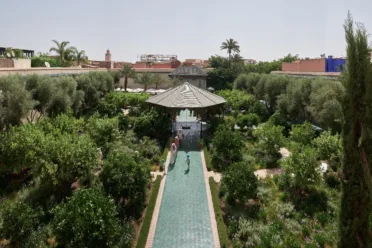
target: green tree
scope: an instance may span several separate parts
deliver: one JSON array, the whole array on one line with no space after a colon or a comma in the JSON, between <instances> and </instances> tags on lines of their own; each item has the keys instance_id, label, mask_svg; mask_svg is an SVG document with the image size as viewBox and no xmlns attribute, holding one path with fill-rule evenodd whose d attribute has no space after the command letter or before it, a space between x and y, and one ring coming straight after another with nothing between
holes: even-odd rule
<instances>
[{"instance_id":1,"label":"green tree","mask_svg":"<svg viewBox=\"0 0 372 248\"><path fill-rule=\"evenodd\" d=\"M243 62L243 58L239 53L235 53L231 58L232 63L237 64L241 63Z\"/></svg>"},{"instance_id":2,"label":"green tree","mask_svg":"<svg viewBox=\"0 0 372 248\"><path fill-rule=\"evenodd\" d=\"M312 142L313 146L317 149L320 159L325 160L330 160L333 158L340 157L341 155L341 142L340 138L338 134L334 135L332 135L331 131L324 131L320 136L312 140Z\"/></svg>"},{"instance_id":3,"label":"green tree","mask_svg":"<svg viewBox=\"0 0 372 248\"><path fill-rule=\"evenodd\" d=\"M235 163L228 167L222 178L222 185L226 188L229 198L233 200L238 200L242 204L246 203L250 199L256 199L257 195L258 182L257 178L254 173L254 171L251 165L241 162Z\"/></svg>"},{"instance_id":4,"label":"green tree","mask_svg":"<svg viewBox=\"0 0 372 248\"><path fill-rule=\"evenodd\" d=\"M100 191L93 189L83 189L75 192L71 198L65 203L59 205L53 210L54 216L52 221L52 225L58 245L65 247L119 247L120 240L124 233L117 216L118 215L114 201L106 197ZM124 247L130 247L131 241L128 239Z\"/></svg>"},{"instance_id":5,"label":"green tree","mask_svg":"<svg viewBox=\"0 0 372 248\"><path fill-rule=\"evenodd\" d=\"M293 172L294 176L294 187L302 189L306 189L310 186L318 185L321 181L321 177L322 179L320 164L317 160L318 155L315 149L311 147L307 146L301 152L295 151L287 158L282 162L282 166L283 166L287 174L291 175Z\"/></svg>"},{"instance_id":6,"label":"green tree","mask_svg":"<svg viewBox=\"0 0 372 248\"><path fill-rule=\"evenodd\" d=\"M315 138L316 132L315 128L312 126L310 122L304 122L306 123L292 125L292 128L290 132L290 140L294 142L298 143L302 145L310 145L312 140Z\"/></svg>"},{"instance_id":7,"label":"green tree","mask_svg":"<svg viewBox=\"0 0 372 248\"><path fill-rule=\"evenodd\" d=\"M55 40L52 40L55 45L55 47L51 47L49 51L50 52L56 52L59 57L61 61L69 60L70 59L72 54L73 54L73 47L68 47L68 46L70 42L68 41L62 41L61 43Z\"/></svg>"},{"instance_id":8,"label":"green tree","mask_svg":"<svg viewBox=\"0 0 372 248\"><path fill-rule=\"evenodd\" d=\"M145 72L144 72L141 76L136 79L135 78L135 82L144 86L144 91L146 91L148 86L153 84L154 82L154 75L153 73Z\"/></svg>"},{"instance_id":9,"label":"green tree","mask_svg":"<svg viewBox=\"0 0 372 248\"><path fill-rule=\"evenodd\" d=\"M247 74L239 74L237 78L234 80L233 84L233 88L237 90L245 90L247 88L248 76Z\"/></svg>"},{"instance_id":10,"label":"green tree","mask_svg":"<svg viewBox=\"0 0 372 248\"><path fill-rule=\"evenodd\" d=\"M284 127L280 126L276 126L270 123L265 123L265 124L259 127L253 131L253 135L260 140L258 144L262 151L264 151L267 155L271 156L275 156L274 157L278 155L279 149L283 144L285 139L283 135L283 133Z\"/></svg>"},{"instance_id":11,"label":"green tree","mask_svg":"<svg viewBox=\"0 0 372 248\"><path fill-rule=\"evenodd\" d=\"M72 53L72 59L77 62L78 65L82 64L80 63L85 63L88 59L88 57L86 55L84 50L79 50L75 47L71 47L73 55Z\"/></svg>"},{"instance_id":12,"label":"green tree","mask_svg":"<svg viewBox=\"0 0 372 248\"><path fill-rule=\"evenodd\" d=\"M248 113L250 114L243 115L239 115L237 119L236 123L240 128L244 128L246 125L249 129L250 128L253 126L257 126L260 121L260 117L257 114L253 113Z\"/></svg>"},{"instance_id":13,"label":"green tree","mask_svg":"<svg viewBox=\"0 0 372 248\"><path fill-rule=\"evenodd\" d=\"M136 74L134 70L131 65L127 64L126 63L120 71L121 77L124 77L124 90L127 91L128 80L129 78L136 79Z\"/></svg>"},{"instance_id":14,"label":"green tree","mask_svg":"<svg viewBox=\"0 0 372 248\"><path fill-rule=\"evenodd\" d=\"M162 83L164 81L163 76L162 78L160 74L154 74L153 81L155 85L155 89L158 89L158 85Z\"/></svg>"},{"instance_id":15,"label":"green tree","mask_svg":"<svg viewBox=\"0 0 372 248\"><path fill-rule=\"evenodd\" d=\"M213 55L215 56L211 56L208 60L209 64L210 67L215 68L228 68L229 66L229 60L224 57L217 55Z\"/></svg>"},{"instance_id":16,"label":"green tree","mask_svg":"<svg viewBox=\"0 0 372 248\"><path fill-rule=\"evenodd\" d=\"M212 70L207 73L207 85L208 87L212 87L216 90L228 89L231 88L231 84L235 81L236 75L232 69L228 68L218 68Z\"/></svg>"},{"instance_id":17,"label":"green tree","mask_svg":"<svg viewBox=\"0 0 372 248\"><path fill-rule=\"evenodd\" d=\"M244 144L243 140L239 133L234 131L228 126L223 124L219 125L212 141L214 152L213 150L212 163L214 168L221 169L227 168L232 163L241 161L243 156L242 151Z\"/></svg>"},{"instance_id":18,"label":"green tree","mask_svg":"<svg viewBox=\"0 0 372 248\"><path fill-rule=\"evenodd\" d=\"M0 113L1 121L0 125L1 129L10 125L17 125L21 123L23 118L27 117L27 116L37 103L37 102L32 99L32 95L26 88L26 84L24 78L18 75L12 76L4 77L0 78L0 90L2 93L1 111Z\"/></svg>"},{"instance_id":19,"label":"green tree","mask_svg":"<svg viewBox=\"0 0 372 248\"><path fill-rule=\"evenodd\" d=\"M90 117L87 122L87 127L86 127L89 134L92 139L97 145L97 146L103 148L107 153L108 146L119 138L119 126L118 119L116 118L106 118L108 117L101 118L97 118L99 117L95 115L91 117Z\"/></svg>"},{"instance_id":20,"label":"green tree","mask_svg":"<svg viewBox=\"0 0 372 248\"><path fill-rule=\"evenodd\" d=\"M372 167L370 164L372 160L372 141L370 125L372 122L372 70L370 56L370 49L368 39L368 33L362 24L358 24L356 31L350 12L344 25L347 48L347 56L346 73L344 83L346 92L343 104L343 111L344 119L342 132L343 148L343 169L342 192L340 222L340 240L339 247L371 247L372 243L369 223L372 207L371 201L372 193L371 171Z\"/></svg>"},{"instance_id":21,"label":"green tree","mask_svg":"<svg viewBox=\"0 0 372 248\"><path fill-rule=\"evenodd\" d=\"M10 240L14 247L26 247L25 245L29 237L33 230L37 227L39 222L38 215L31 207L24 203L20 201L12 201L8 200L1 203L0 214L0 221L3 225L0 225L0 237Z\"/></svg>"},{"instance_id":22,"label":"green tree","mask_svg":"<svg viewBox=\"0 0 372 248\"><path fill-rule=\"evenodd\" d=\"M112 151L104 162L102 171L100 175L106 193L112 196L126 211L126 215L134 217L141 213L146 199L146 191L149 181L149 167L145 164L138 163L127 151Z\"/></svg>"},{"instance_id":23,"label":"green tree","mask_svg":"<svg viewBox=\"0 0 372 248\"><path fill-rule=\"evenodd\" d=\"M231 65L231 54L234 53L240 53L240 47L238 43L238 42L231 38L230 39L226 39L226 41L224 42L222 42L220 49L222 50L226 50L228 54L229 64L230 67Z\"/></svg>"},{"instance_id":24,"label":"green tree","mask_svg":"<svg viewBox=\"0 0 372 248\"><path fill-rule=\"evenodd\" d=\"M163 138L167 135L169 134L170 130L169 131L170 125L170 119L168 115L159 111L157 111L153 109L154 110L146 111L142 112L135 120L134 127L134 132L140 137L147 136L153 138Z\"/></svg>"}]
</instances>

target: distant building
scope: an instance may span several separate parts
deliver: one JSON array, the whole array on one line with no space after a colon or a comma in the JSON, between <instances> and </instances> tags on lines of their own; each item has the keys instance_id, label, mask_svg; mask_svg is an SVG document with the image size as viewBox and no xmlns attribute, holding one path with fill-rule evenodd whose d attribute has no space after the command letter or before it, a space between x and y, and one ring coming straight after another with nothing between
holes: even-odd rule
<instances>
[{"instance_id":1,"label":"distant building","mask_svg":"<svg viewBox=\"0 0 372 248\"><path fill-rule=\"evenodd\" d=\"M243 60L245 64L255 64L258 62L256 60L252 59L245 59Z\"/></svg>"},{"instance_id":2,"label":"distant building","mask_svg":"<svg viewBox=\"0 0 372 248\"><path fill-rule=\"evenodd\" d=\"M184 59L186 60L182 63L185 65L193 65L198 66L204 68L208 67L209 66L209 62L208 60L196 59Z\"/></svg>"},{"instance_id":3,"label":"distant building","mask_svg":"<svg viewBox=\"0 0 372 248\"><path fill-rule=\"evenodd\" d=\"M125 64L129 64L131 65L133 64L129 62L117 61L112 61L111 54L110 50L108 48L105 55L105 60L89 60L88 65L83 65L83 67L96 68L97 68L118 69L123 67Z\"/></svg>"},{"instance_id":4,"label":"distant building","mask_svg":"<svg viewBox=\"0 0 372 248\"><path fill-rule=\"evenodd\" d=\"M22 49L18 49L20 50L22 50L24 55L26 58L30 58L34 56L34 50ZM8 57L6 56L8 55L4 54L6 49L8 49L4 47L0 47L0 56L3 57ZM14 50L15 49L16 49L18 48L10 48Z\"/></svg>"},{"instance_id":5,"label":"distant building","mask_svg":"<svg viewBox=\"0 0 372 248\"><path fill-rule=\"evenodd\" d=\"M188 82L193 85L200 88L205 89L206 89L206 82L207 74L203 69L198 66L192 65L180 65L179 67L169 74L169 77L174 78L178 78L183 82Z\"/></svg>"},{"instance_id":6,"label":"distant building","mask_svg":"<svg viewBox=\"0 0 372 248\"><path fill-rule=\"evenodd\" d=\"M282 62L282 71L285 72L339 72L343 70L346 62L346 58L333 58L333 56L328 56L328 58L325 58L325 55L322 55L321 58L317 58L313 59L307 58L289 63Z\"/></svg>"},{"instance_id":7,"label":"distant building","mask_svg":"<svg viewBox=\"0 0 372 248\"><path fill-rule=\"evenodd\" d=\"M133 68L151 68L164 69L177 68L182 63L177 59L177 55L156 54L144 54L140 55L140 60L133 64Z\"/></svg>"}]
</instances>

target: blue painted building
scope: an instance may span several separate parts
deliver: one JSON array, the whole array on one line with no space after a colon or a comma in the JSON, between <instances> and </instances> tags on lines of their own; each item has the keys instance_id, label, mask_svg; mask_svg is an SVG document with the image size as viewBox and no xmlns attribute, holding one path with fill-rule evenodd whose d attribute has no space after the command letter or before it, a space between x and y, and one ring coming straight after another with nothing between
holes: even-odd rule
<instances>
[{"instance_id":1,"label":"blue painted building","mask_svg":"<svg viewBox=\"0 0 372 248\"><path fill-rule=\"evenodd\" d=\"M326 65L325 72L339 72L345 69L346 59L344 58L333 58L333 56L328 56L328 59L327 57L325 63Z\"/></svg>"}]
</instances>

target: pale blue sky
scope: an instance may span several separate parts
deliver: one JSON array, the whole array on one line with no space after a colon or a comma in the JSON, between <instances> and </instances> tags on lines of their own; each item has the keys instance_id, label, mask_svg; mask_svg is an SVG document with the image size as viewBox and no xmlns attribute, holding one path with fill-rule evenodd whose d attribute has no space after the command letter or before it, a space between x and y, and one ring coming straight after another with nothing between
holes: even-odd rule
<instances>
[{"instance_id":1,"label":"pale blue sky","mask_svg":"<svg viewBox=\"0 0 372 248\"><path fill-rule=\"evenodd\" d=\"M98 0L2 0L0 20L0 46L10 46L47 52L52 45L51 39L70 41L72 45L85 50L90 59L103 60L107 47L111 50L113 60L135 62L138 54L147 53L177 54L181 60L188 58L197 58L206 59L211 55L217 54L224 55L220 48L220 43L229 37L238 41L241 47L241 55L246 58L252 58L260 61L276 59L289 53L298 54L302 57L316 57L323 53L339 56L345 55L345 46L343 24L349 9L352 13L355 20L363 23L372 34L372 0L255 0L190 0L186 1L168 0Z\"/></svg>"}]
</instances>

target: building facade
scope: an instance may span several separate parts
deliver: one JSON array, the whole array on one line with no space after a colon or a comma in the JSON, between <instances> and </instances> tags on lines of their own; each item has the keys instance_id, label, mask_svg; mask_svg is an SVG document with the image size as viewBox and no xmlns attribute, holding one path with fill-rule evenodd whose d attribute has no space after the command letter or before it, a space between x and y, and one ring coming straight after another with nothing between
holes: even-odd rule
<instances>
[{"instance_id":1,"label":"building facade","mask_svg":"<svg viewBox=\"0 0 372 248\"><path fill-rule=\"evenodd\" d=\"M207 74L203 69L198 66L192 65L180 65L179 67L169 74L170 79L171 78L178 78L180 79L182 83L187 82L197 87L204 89L206 89L206 84Z\"/></svg>"},{"instance_id":2,"label":"building facade","mask_svg":"<svg viewBox=\"0 0 372 248\"><path fill-rule=\"evenodd\" d=\"M282 71L285 72L339 72L343 70L346 62L346 58L333 58L333 56L328 56L328 58L324 58L306 59L296 61L289 63L282 62Z\"/></svg>"}]
</instances>

